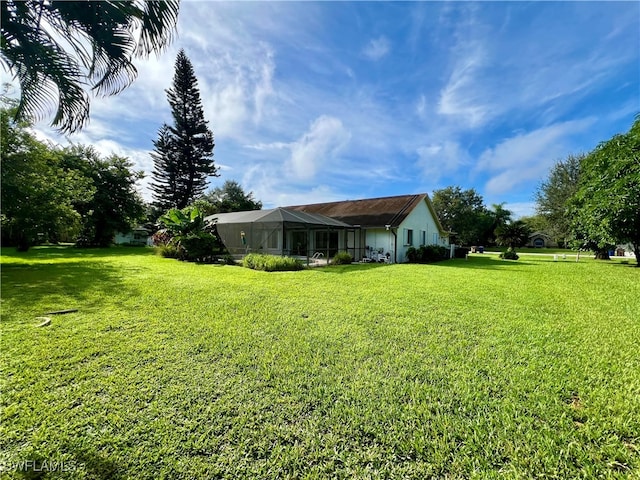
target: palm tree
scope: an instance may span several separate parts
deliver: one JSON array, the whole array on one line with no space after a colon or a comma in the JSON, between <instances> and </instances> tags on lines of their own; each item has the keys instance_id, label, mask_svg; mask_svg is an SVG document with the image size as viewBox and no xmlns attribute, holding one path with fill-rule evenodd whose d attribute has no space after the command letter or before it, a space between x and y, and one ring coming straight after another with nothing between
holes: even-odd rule
<instances>
[{"instance_id":1,"label":"palm tree","mask_svg":"<svg viewBox=\"0 0 640 480\"><path fill-rule=\"evenodd\" d=\"M146 57L151 53L163 50L172 40L178 18L179 0L148 1L144 0L116 1L2 0L0 4L1 44L0 59L4 67L12 72L20 84L21 96L16 115L17 119L39 120L55 112L51 125L66 133L80 130L89 118L89 94L83 87L88 86L93 93L104 96L115 95L131 84L138 73L132 62L133 58Z\"/></svg>"},{"instance_id":2,"label":"palm tree","mask_svg":"<svg viewBox=\"0 0 640 480\"><path fill-rule=\"evenodd\" d=\"M516 247L520 247L526 244L530 231L528 226L522 220L517 220L503 225L497 228L495 232L497 239L497 243L500 245L509 247L510 250L515 250Z\"/></svg>"}]
</instances>

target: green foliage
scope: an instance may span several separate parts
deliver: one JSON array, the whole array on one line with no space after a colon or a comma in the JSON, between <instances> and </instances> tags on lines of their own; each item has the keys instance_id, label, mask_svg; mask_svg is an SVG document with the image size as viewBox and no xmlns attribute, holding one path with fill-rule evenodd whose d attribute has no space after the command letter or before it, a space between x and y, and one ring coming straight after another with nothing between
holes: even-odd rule
<instances>
[{"instance_id":1,"label":"green foliage","mask_svg":"<svg viewBox=\"0 0 640 480\"><path fill-rule=\"evenodd\" d=\"M217 187L201 197L200 201L206 202L210 205L211 213L222 213L242 211L259 210L262 208L262 202L254 200L252 191L246 194L238 182L231 180L227 180L222 187Z\"/></svg>"},{"instance_id":2,"label":"green foliage","mask_svg":"<svg viewBox=\"0 0 640 480\"><path fill-rule=\"evenodd\" d=\"M81 228L81 216L74 207L77 202L87 201L95 195L95 189L90 180L78 172L64 168L60 150L37 140L27 129L27 124L12 121L12 108L1 108L1 169L2 239L4 245L18 244L22 250L26 250L40 239L54 241L68 241L75 238Z\"/></svg>"},{"instance_id":3,"label":"green foliage","mask_svg":"<svg viewBox=\"0 0 640 480\"><path fill-rule=\"evenodd\" d=\"M199 232L197 233L189 234L180 239L180 245L184 250L186 254L186 260L206 262L215 260L214 254L218 246L218 241L216 237L210 233L206 232Z\"/></svg>"},{"instance_id":4,"label":"green foliage","mask_svg":"<svg viewBox=\"0 0 640 480\"><path fill-rule=\"evenodd\" d=\"M89 180L94 192L92 196L74 202L74 207L81 216L82 228L78 243L81 246L96 246L105 247L111 244L117 232L127 233L134 226L144 218L146 208L143 200L137 191L136 184L144 176L143 172L133 170L134 164L128 158L112 155L103 159L92 146L75 145L62 150L62 164L70 171L74 171Z\"/></svg>"},{"instance_id":5,"label":"green foliage","mask_svg":"<svg viewBox=\"0 0 640 480\"><path fill-rule=\"evenodd\" d=\"M499 258L507 260L517 260L519 259L519 255L517 254L513 248L509 247L506 252L503 252L499 254Z\"/></svg>"},{"instance_id":6,"label":"green foliage","mask_svg":"<svg viewBox=\"0 0 640 480\"><path fill-rule=\"evenodd\" d=\"M204 216L197 207L188 207L182 210L176 209L171 209L159 218L159 222L164 226L168 233L174 236L184 236L202 231L205 226Z\"/></svg>"},{"instance_id":7,"label":"green foliage","mask_svg":"<svg viewBox=\"0 0 640 480\"><path fill-rule=\"evenodd\" d=\"M580 162L580 181L576 192L571 201L570 208L570 215L573 221L572 225L577 239L582 240L587 247L595 248L601 252L605 252L613 245L620 243L632 243L636 256L640 258L640 182L640 114L628 133L616 135L607 141L600 144Z\"/></svg>"},{"instance_id":8,"label":"green foliage","mask_svg":"<svg viewBox=\"0 0 640 480\"><path fill-rule=\"evenodd\" d=\"M496 229L496 240L498 245L507 246L511 249L525 245L531 232L528 227L523 221L519 220L504 225Z\"/></svg>"},{"instance_id":9,"label":"green foliage","mask_svg":"<svg viewBox=\"0 0 640 480\"><path fill-rule=\"evenodd\" d=\"M183 259L184 253L182 249L178 245L172 244L165 244L163 245L158 245L156 248L156 252L161 256L166 258Z\"/></svg>"},{"instance_id":10,"label":"green foliage","mask_svg":"<svg viewBox=\"0 0 640 480\"><path fill-rule=\"evenodd\" d=\"M339 252L334 255L334 256L331 261L332 266L333 265L340 265L351 264L353 261L353 257L347 252Z\"/></svg>"},{"instance_id":11,"label":"green foliage","mask_svg":"<svg viewBox=\"0 0 640 480\"><path fill-rule=\"evenodd\" d=\"M219 176L213 159L214 139L205 119L197 80L191 63L184 51L180 50L175 61L175 71L171 88L166 93L172 110L173 126L164 124L159 131L158 138L154 143L155 150L152 156L154 162L153 179L151 187L156 205L163 209L174 207L180 209L187 207L204 192L209 176Z\"/></svg>"},{"instance_id":12,"label":"green foliage","mask_svg":"<svg viewBox=\"0 0 640 480\"><path fill-rule=\"evenodd\" d=\"M415 247L410 247L407 251L407 259L409 263L430 263L442 260L447 259L449 250L445 247L436 245L428 245L424 246L420 246L417 250Z\"/></svg>"},{"instance_id":13,"label":"green foliage","mask_svg":"<svg viewBox=\"0 0 640 480\"><path fill-rule=\"evenodd\" d=\"M470 248L464 247L456 247L454 253L454 257L458 259L465 258L470 252Z\"/></svg>"},{"instance_id":14,"label":"green foliage","mask_svg":"<svg viewBox=\"0 0 640 480\"><path fill-rule=\"evenodd\" d=\"M10 110L2 109L2 181L3 239L6 244L19 243L24 250L38 240L56 242L77 240L80 246L109 246L116 232L128 232L144 215L144 204L136 189L136 182L142 177L142 173L132 170L133 164L127 159L113 155L105 160L91 147L77 145L64 149L54 145L39 142L28 132L26 124L18 124L10 120Z\"/></svg>"},{"instance_id":15,"label":"green foliage","mask_svg":"<svg viewBox=\"0 0 640 480\"><path fill-rule=\"evenodd\" d=\"M172 258L188 261L209 262L215 260L215 253L220 253L221 247L219 239L210 232L204 220L204 216L197 207L188 207L182 210L172 209L158 219L165 228L154 234L154 244L159 246L162 253L162 247L171 246L180 253Z\"/></svg>"},{"instance_id":16,"label":"green foliage","mask_svg":"<svg viewBox=\"0 0 640 480\"><path fill-rule=\"evenodd\" d=\"M0 17L2 29L2 47L0 59L6 71L12 72L20 82L21 97L16 113L18 119L39 119L49 115L52 105L57 105L52 125L67 133L79 130L89 118L89 91L100 96L115 95L132 83L138 73L131 60L136 57L145 57L152 52L159 52L170 43L176 26L179 7L179 1L83 2L44 2L36 0L3 0L0 4Z\"/></svg>"},{"instance_id":17,"label":"green foliage","mask_svg":"<svg viewBox=\"0 0 640 480\"><path fill-rule=\"evenodd\" d=\"M582 154L578 155L569 155L564 161L559 161L552 167L546 180L542 182L536 192L536 211L546 222L545 228L535 228L536 231L546 231L558 244L566 244L572 239L571 218L569 214L569 200L577 190L580 177L580 164L587 155Z\"/></svg>"},{"instance_id":18,"label":"green foliage","mask_svg":"<svg viewBox=\"0 0 640 480\"><path fill-rule=\"evenodd\" d=\"M495 219L484 205L483 198L474 189L462 190L459 186L451 187L433 191L432 202L439 219L445 230L453 232L452 242L466 245L483 244L487 238L493 231Z\"/></svg>"},{"instance_id":19,"label":"green foliage","mask_svg":"<svg viewBox=\"0 0 640 480\"><path fill-rule=\"evenodd\" d=\"M285 256L280 256L252 253L245 256L243 260L243 266L247 268L269 272L278 271L294 271L301 270L305 267L300 260Z\"/></svg>"}]
</instances>

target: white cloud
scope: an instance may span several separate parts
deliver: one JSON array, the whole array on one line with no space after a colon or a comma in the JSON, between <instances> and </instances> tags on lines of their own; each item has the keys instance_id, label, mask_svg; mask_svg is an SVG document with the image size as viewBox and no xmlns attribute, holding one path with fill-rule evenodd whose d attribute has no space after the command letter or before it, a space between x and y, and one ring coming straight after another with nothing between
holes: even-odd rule
<instances>
[{"instance_id":1,"label":"white cloud","mask_svg":"<svg viewBox=\"0 0 640 480\"><path fill-rule=\"evenodd\" d=\"M570 150L569 140L572 135L579 134L595 122L594 118L584 119L559 123L544 127L525 134L520 134L503 141L494 147L487 149L481 154L476 167L476 172L487 172L492 176L485 185L486 192L493 194L509 192L521 183L542 178L554 161L566 155Z\"/></svg>"},{"instance_id":2,"label":"white cloud","mask_svg":"<svg viewBox=\"0 0 640 480\"><path fill-rule=\"evenodd\" d=\"M331 163L337 153L348 143L351 136L339 119L323 115L315 120L308 131L298 140L290 145L291 151L291 156L289 161L292 171L297 178L303 180L309 180L314 177L320 165Z\"/></svg>"},{"instance_id":3,"label":"white cloud","mask_svg":"<svg viewBox=\"0 0 640 480\"><path fill-rule=\"evenodd\" d=\"M454 117L465 124L474 127L481 125L486 121L490 111L487 97L484 93L484 85L480 73L486 60L486 55L479 44L472 44L467 46L459 47L463 51L455 64L452 72L447 83L441 91L438 106L438 113Z\"/></svg>"},{"instance_id":4,"label":"white cloud","mask_svg":"<svg viewBox=\"0 0 640 480\"><path fill-rule=\"evenodd\" d=\"M511 203L506 203L503 207L513 213L513 219L516 220L522 217L527 216L531 216L535 215L536 206L536 202L515 202Z\"/></svg>"},{"instance_id":5,"label":"white cloud","mask_svg":"<svg viewBox=\"0 0 640 480\"><path fill-rule=\"evenodd\" d=\"M434 183L444 176L455 172L470 163L470 157L467 151L462 148L457 142L447 140L443 142L419 147L417 151L419 158L418 165L424 176Z\"/></svg>"},{"instance_id":6,"label":"white cloud","mask_svg":"<svg viewBox=\"0 0 640 480\"><path fill-rule=\"evenodd\" d=\"M374 61L378 61L387 55L390 51L391 45L388 39L384 36L380 36L379 38L375 39L371 39L364 49L363 52L365 56Z\"/></svg>"}]
</instances>

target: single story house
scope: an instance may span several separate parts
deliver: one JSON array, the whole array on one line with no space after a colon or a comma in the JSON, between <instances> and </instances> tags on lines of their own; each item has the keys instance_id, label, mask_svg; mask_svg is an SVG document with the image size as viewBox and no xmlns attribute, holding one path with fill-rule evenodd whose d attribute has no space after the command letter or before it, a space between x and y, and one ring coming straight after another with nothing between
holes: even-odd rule
<instances>
[{"instance_id":1,"label":"single story house","mask_svg":"<svg viewBox=\"0 0 640 480\"><path fill-rule=\"evenodd\" d=\"M526 247L541 248L557 247L558 245L550 236L543 232L538 231L529 235Z\"/></svg>"},{"instance_id":2,"label":"single story house","mask_svg":"<svg viewBox=\"0 0 640 480\"><path fill-rule=\"evenodd\" d=\"M368 259L376 261L405 262L407 250L411 247L418 247L424 245L439 245L449 248L449 235L440 224L432 204L427 194L416 194L357 200L352 200L285 207L289 210L326 216L350 225L355 228L333 233L329 240L330 247L337 247L342 239L346 246L346 250L357 261ZM346 236L343 240L340 235Z\"/></svg>"},{"instance_id":3,"label":"single story house","mask_svg":"<svg viewBox=\"0 0 640 480\"><path fill-rule=\"evenodd\" d=\"M152 230L139 226L134 228L128 233L117 232L114 237L114 243L117 245L128 245L151 246L153 245L152 236Z\"/></svg>"},{"instance_id":4,"label":"single story house","mask_svg":"<svg viewBox=\"0 0 640 480\"><path fill-rule=\"evenodd\" d=\"M434 244L449 248L449 234L443 229L427 194L406 195L292 206L272 209L217 214L206 217L206 221L214 223L219 236L232 255L241 256L251 252L262 252L270 254L329 259L339 251L346 251L357 261L406 262L407 249Z\"/></svg>"}]
</instances>

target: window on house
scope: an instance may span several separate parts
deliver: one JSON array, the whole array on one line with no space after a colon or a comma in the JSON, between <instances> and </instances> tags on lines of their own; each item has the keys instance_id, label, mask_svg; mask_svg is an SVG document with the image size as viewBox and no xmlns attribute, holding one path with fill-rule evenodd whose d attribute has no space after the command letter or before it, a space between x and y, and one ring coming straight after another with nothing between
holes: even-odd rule
<instances>
[{"instance_id":1,"label":"window on house","mask_svg":"<svg viewBox=\"0 0 640 480\"><path fill-rule=\"evenodd\" d=\"M420 241L420 245L426 245L427 232L423 230L421 232Z\"/></svg>"},{"instance_id":2,"label":"window on house","mask_svg":"<svg viewBox=\"0 0 640 480\"><path fill-rule=\"evenodd\" d=\"M435 233L433 235L433 245L438 245L439 241L438 243L438 235L439 234Z\"/></svg>"},{"instance_id":3,"label":"window on house","mask_svg":"<svg viewBox=\"0 0 640 480\"><path fill-rule=\"evenodd\" d=\"M404 229L404 237L405 235L404 241L405 239L404 244L408 246L412 246L413 244L413 230L411 229Z\"/></svg>"}]
</instances>

